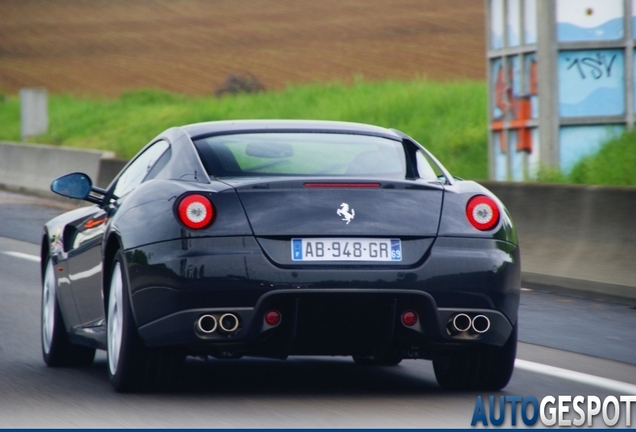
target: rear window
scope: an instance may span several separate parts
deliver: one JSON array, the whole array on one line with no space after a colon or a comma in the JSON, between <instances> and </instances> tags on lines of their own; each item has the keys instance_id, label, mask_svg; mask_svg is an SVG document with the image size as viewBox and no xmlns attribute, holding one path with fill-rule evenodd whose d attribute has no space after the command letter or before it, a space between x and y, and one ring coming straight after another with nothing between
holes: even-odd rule
<instances>
[{"instance_id":1,"label":"rear window","mask_svg":"<svg viewBox=\"0 0 636 432\"><path fill-rule=\"evenodd\" d=\"M252 133L215 136L198 140L195 143L209 175L215 177L233 177L275 175L343 176L348 177L369 176L399 178L404 178L406 174L406 162L404 149L401 142L380 137L330 133Z\"/></svg>"}]
</instances>

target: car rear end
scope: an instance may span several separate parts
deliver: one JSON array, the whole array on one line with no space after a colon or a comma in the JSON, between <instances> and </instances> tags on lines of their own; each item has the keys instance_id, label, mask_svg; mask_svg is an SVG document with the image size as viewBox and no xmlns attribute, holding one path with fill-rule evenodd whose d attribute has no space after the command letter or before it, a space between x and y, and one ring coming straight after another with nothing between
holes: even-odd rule
<instances>
[{"instance_id":1,"label":"car rear end","mask_svg":"<svg viewBox=\"0 0 636 432\"><path fill-rule=\"evenodd\" d=\"M490 192L473 182L452 180L428 153L405 136L382 129L346 130L289 125L285 128L222 131L192 138L211 178L211 188L185 184L176 187L172 211L179 227L171 240L151 243L128 250L131 291L140 334L148 346L187 346L192 352L227 357L254 355L284 358L289 355L351 355L361 358L380 358L390 353L395 358L435 358L439 353L477 345L504 346L516 323L519 298L520 266L515 230L505 208Z\"/></svg>"}]
</instances>

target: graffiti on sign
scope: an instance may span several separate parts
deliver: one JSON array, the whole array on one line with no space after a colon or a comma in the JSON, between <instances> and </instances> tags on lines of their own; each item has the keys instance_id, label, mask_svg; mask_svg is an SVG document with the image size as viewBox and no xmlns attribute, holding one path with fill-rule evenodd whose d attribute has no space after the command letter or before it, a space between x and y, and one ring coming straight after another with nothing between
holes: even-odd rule
<instances>
[{"instance_id":1,"label":"graffiti on sign","mask_svg":"<svg viewBox=\"0 0 636 432\"><path fill-rule=\"evenodd\" d=\"M592 56L580 56L564 59L567 64L566 70L577 70L581 79L586 79L590 78L598 80L604 77L610 78L612 73L612 67L614 66L617 54L608 55L602 52L598 52Z\"/></svg>"},{"instance_id":2,"label":"graffiti on sign","mask_svg":"<svg viewBox=\"0 0 636 432\"><path fill-rule=\"evenodd\" d=\"M624 58L624 49L600 49L598 50L560 51L558 61L559 91L559 111L561 116L569 117L615 115L622 115L625 111Z\"/></svg>"}]
</instances>

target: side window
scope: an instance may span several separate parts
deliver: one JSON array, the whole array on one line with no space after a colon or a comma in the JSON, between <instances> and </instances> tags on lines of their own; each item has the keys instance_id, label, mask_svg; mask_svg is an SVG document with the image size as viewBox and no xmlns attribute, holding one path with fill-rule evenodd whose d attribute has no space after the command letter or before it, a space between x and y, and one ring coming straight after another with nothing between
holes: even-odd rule
<instances>
[{"instance_id":1,"label":"side window","mask_svg":"<svg viewBox=\"0 0 636 432\"><path fill-rule=\"evenodd\" d=\"M172 148L168 146L168 148L159 158L154 164L143 181L147 181L151 179L158 178L158 176L162 171L163 169L168 163L171 158L172 154Z\"/></svg>"},{"instance_id":2,"label":"side window","mask_svg":"<svg viewBox=\"0 0 636 432\"><path fill-rule=\"evenodd\" d=\"M116 197L122 197L143 182L149 172L157 161L169 147L169 142L162 140L153 144L137 157L126 169L119 178L113 192Z\"/></svg>"},{"instance_id":3,"label":"side window","mask_svg":"<svg viewBox=\"0 0 636 432\"><path fill-rule=\"evenodd\" d=\"M437 168L434 164L429 161L424 152L420 151L416 151L416 159L418 175L421 178L429 181L433 180L437 180L439 175L441 175L441 172L437 172Z\"/></svg>"}]
</instances>

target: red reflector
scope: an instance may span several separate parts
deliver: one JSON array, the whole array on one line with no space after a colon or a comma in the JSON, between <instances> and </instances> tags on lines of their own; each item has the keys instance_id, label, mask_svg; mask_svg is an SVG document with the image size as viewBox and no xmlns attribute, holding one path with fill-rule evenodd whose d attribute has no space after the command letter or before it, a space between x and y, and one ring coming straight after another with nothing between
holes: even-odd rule
<instances>
[{"instance_id":1,"label":"red reflector","mask_svg":"<svg viewBox=\"0 0 636 432\"><path fill-rule=\"evenodd\" d=\"M210 224L214 216L214 210L209 199L202 195L196 194L190 194L181 199L177 208L180 221L189 228L194 229L201 229Z\"/></svg>"},{"instance_id":2,"label":"red reflector","mask_svg":"<svg viewBox=\"0 0 636 432\"><path fill-rule=\"evenodd\" d=\"M412 311L407 311L402 314L402 321L405 326L411 327L415 325L418 321L418 317L416 313Z\"/></svg>"},{"instance_id":3,"label":"red reflector","mask_svg":"<svg viewBox=\"0 0 636 432\"><path fill-rule=\"evenodd\" d=\"M304 183L304 187L309 188L380 188L381 184L379 183Z\"/></svg>"},{"instance_id":4,"label":"red reflector","mask_svg":"<svg viewBox=\"0 0 636 432\"><path fill-rule=\"evenodd\" d=\"M275 326L279 324L281 320L281 316L279 312L275 310L269 310L265 315L265 321L267 324L271 326Z\"/></svg>"},{"instance_id":5,"label":"red reflector","mask_svg":"<svg viewBox=\"0 0 636 432\"><path fill-rule=\"evenodd\" d=\"M484 195L479 195L470 199L466 208L466 215L471 225L480 230L488 230L494 227L499 221L500 212L498 207L494 200Z\"/></svg>"}]
</instances>

